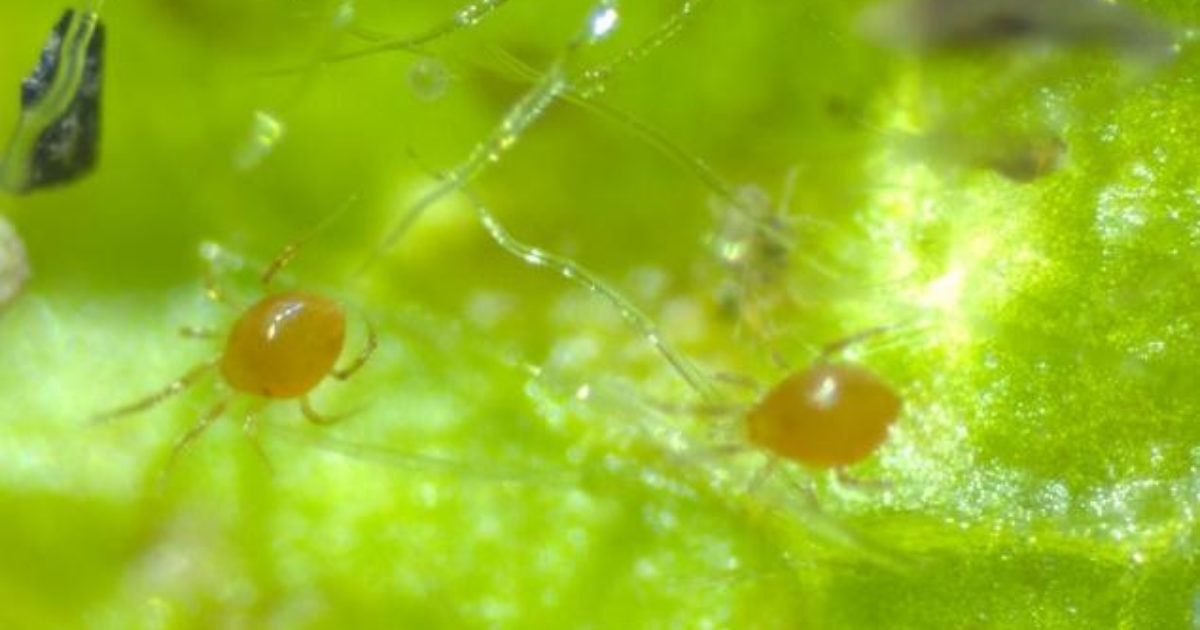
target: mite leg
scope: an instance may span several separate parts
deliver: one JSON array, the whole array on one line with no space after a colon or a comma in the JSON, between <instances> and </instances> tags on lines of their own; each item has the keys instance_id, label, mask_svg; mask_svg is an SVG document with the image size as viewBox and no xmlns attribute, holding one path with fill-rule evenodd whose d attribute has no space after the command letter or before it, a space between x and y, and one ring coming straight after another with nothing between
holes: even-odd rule
<instances>
[{"instance_id":1,"label":"mite leg","mask_svg":"<svg viewBox=\"0 0 1200 630\"><path fill-rule=\"evenodd\" d=\"M776 457L768 457L765 463L759 466L747 483L743 493L746 496L751 496L758 492L776 471L780 460Z\"/></svg>"},{"instance_id":2,"label":"mite leg","mask_svg":"<svg viewBox=\"0 0 1200 630\"><path fill-rule=\"evenodd\" d=\"M243 433L246 437L257 455L270 472L274 472L274 468L269 457L262 445L259 434L259 428L257 420L258 413L268 404L264 401L260 401L255 403L246 413L243 419L242 428Z\"/></svg>"},{"instance_id":3,"label":"mite leg","mask_svg":"<svg viewBox=\"0 0 1200 630\"><path fill-rule=\"evenodd\" d=\"M202 281L206 297L212 302L231 309L241 311L241 307L232 299L228 295L224 289L217 280L218 268L220 259L229 257L220 246L215 243L208 242L201 245L201 256L205 259L206 263Z\"/></svg>"},{"instance_id":4,"label":"mite leg","mask_svg":"<svg viewBox=\"0 0 1200 630\"><path fill-rule=\"evenodd\" d=\"M142 399L110 411L98 415L93 418L93 422L105 422L141 412L151 408L168 399L186 390L208 374L211 369L215 367L217 362L214 358L195 366L183 375L163 388Z\"/></svg>"},{"instance_id":5,"label":"mite leg","mask_svg":"<svg viewBox=\"0 0 1200 630\"><path fill-rule=\"evenodd\" d=\"M880 492L888 489L892 486L887 482L880 479L864 479L854 476L843 467L839 467L833 470L833 480L840 487L862 492Z\"/></svg>"},{"instance_id":6,"label":"mite leg","mask_svg":"<svg viewBox=\"0 0 1200 630\"><path fill-rule=\"evenodd\" d=\"M307 232L294 241L285 245L268 266L260 279L265 286L270 286L277 274L285 268L299 253L307 243L322 232L348 210L357 202L357 195L352 195L333 212L325 217Z\"/></svg>"},{"instance_id":7,"label":"mite leg","mask_svg":"<svg viewBox=\"0 0 1200 630\"><path fill-rule=\"evenodd\" d=\"M229 400L223 399L207 411L192 428L187 431L174 445L161 474L161 478L165 479L173 469L179 458L203 433L217 419L222 415L228 406Z\"/></svg>"},{"instance_id":8,"label":"mite leg","mask_svg":"<svg viewBox=\"0 0 1200 630\"><path fill-rule=\"evenodd\" d=\"M901 346L909 344L914 340L927 334L930 324L917 321L912 321L904 323L874 326L823 346L815 362L827 362L833 359L836 355L876 337L885 337L888 343L873 346L872 350L877 351L885 347Z\"/></svg>"},{"instance_id":9,"label":"mite leg","mask_svg":"<svg viewBox=\"0 0 1200 630\"><path fill-rule=\"evenodd\" d=\"M316 411L312 406L308 396L303 396L300 400L300 404L302 413L306 419L314 424L321 426L326 426L334 424L344 420L353 414L342 414L331 416L324 415Z\"/></svg>"},{"instance_id":10,"label":"mite leg","mask_svg":"<svg viewBox=\"0 0 1200 630\"><path fill-rule=\"evenodd\" d=\"M187 339L209 340L218 338L221 334L214 329L205 327L185 326L179 330L179 334L183 337Z\"/></svg>"},{"instance_id":11,"label":"mite leg","mask_svg":"<svg viewBox=\"0 0 1200 630\"><path fill-rule=\"evenodd\" d=\"M723 371L719 371L710 373L711 378L716 382L733 386L746 390L759 397L763 392L763 384L752 376L740 373Z\"/></svg>"},{"instance_id":12,"label":"mite leg","mask_svg":"<svg viewBox=\"0 0 1200 630\"><path fill-rule=\"evenodd\" d=\"M374 327L369 320L366 321L368 334L367 342L364 348L354 360L346 367L333 370L331 374L334 378L344 381L351 377L366 364L378 346L378 339Z\"/></svg>"}]
</instances>

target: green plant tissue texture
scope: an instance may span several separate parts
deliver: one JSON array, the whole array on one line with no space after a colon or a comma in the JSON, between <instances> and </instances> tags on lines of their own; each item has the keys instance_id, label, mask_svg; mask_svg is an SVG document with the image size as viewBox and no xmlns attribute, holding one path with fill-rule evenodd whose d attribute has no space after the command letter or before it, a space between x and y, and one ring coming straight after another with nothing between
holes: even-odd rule
<instances>
[{"instance_id":1,"label":"green plant tissue texture","mask_svg":"<svg viewBox=\"0 0 1200 630\"><path fill-rule=\"evenodd\" d=\"M1200 23L1200 6L1188 0L1126 2L1181 34L1174 59L1144 60L1126 51L1032 49L921 56L885 49L860 36L861 1L713 0L682 20L679 1L623 2L612 36L566 53L594 2L510 0L474 24L432 42L422 56L399 50L339 63L315 63L380 37L414 35L451 20L460 5L450 1L111 0L101 9L107 32L100 160L96 171L73 184L0 200L0 212L24 238L33 277L0 315L0 629L254 628L933 629L1199 629L1200 369L1200 55L1185 30ZM840 475L773 460L748 444L734 415L712 412L753 403L753 389L720 383L715 401L699 398L608 301L498 248L481 227L469 196L450 193L363 271L389 227L444 173L461 165L558 58L574 76L634 49L644 51L616 69L595 97L610 113L558 99L472 181L472 189L515 236L592 269L660 325L665 338L704 370L769 384L816 359L822 346L878 326L892 327L842 352L893 385L905 404L879 452ZM242 428L256 401L232 393L217 374L148 410L101 424L91 418L156 391L223 348L223 340L181 338L184 325L224 330L263 289L257 277L285 244L304 242L275 285L324 293L346 307L346 364L376 329L380 348L356 376L314 388L312 406L343 421L314 427L293 400L275 401L257 414L259 455ZM18 90L64 6L13 1L0 4L0 113L5 136L19 118ZM787 241L739 276L717 257L732 204L692 160L700 160L736 194L762 196L785 217ZM983 157L1008 139L1043 135L1066 146L1057 169L1020 183ZM167 469L172 446L207 410L228 399L228 410ZM211 275L235 306L206 300L204 256L220 247ZM683 27L656 47L636 47L672 18Z\"/></svg>"}]
</instances>

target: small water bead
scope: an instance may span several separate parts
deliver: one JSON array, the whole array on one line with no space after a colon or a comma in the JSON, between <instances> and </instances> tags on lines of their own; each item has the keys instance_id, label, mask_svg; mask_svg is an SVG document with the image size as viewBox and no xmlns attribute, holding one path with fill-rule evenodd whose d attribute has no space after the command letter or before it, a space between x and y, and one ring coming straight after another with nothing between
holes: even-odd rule
<instances>
[{"instance_id":1,"label":"small water bead","mask_svg":"<svg viewBox=\"0 0 1200 630\"><path fill-rule=\"evenodd\" d=\"M286 125L272 112L264 110L258 110L253 113L250 133L244 144L235 157L235 166L241 170L250 170L260 165L276 148L283 139L286 133Z\"/></svg>"},{"instance_id":2,"label":"small water bead","mask_svg":"<svg viewBox=\"0 0 1200 630\"><path fill-rule=\"evenodd\" d=\"M619 21L619 15L616 9L612 5L604 4L595 11L590 18L589 36L594 41L604 38L615 29Z\"/></svg>"},{"instance_id":3,"label":"small water bead","mask_svg":"<svg viewBox=\"0 0 1200 630\"><path fill-rule=\"evenodd\" d=\"M407 74L407 80L409 87L418 98L424 101L435 101L444 96L448 88L451 78L450 72L441 61L431 56L422 56L411 65Z\"/></svg>"}]
</instances>

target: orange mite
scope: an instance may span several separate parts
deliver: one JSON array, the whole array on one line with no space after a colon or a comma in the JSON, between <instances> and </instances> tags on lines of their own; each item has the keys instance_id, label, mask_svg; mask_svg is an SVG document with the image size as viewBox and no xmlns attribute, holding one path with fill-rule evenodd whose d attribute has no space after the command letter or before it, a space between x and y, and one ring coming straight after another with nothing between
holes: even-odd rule
<instances>
[{"instance_id":1,"label":"orange mite","mask_svg":"<svg viewBox=\"0 0 1200 630\"><path fill-rule=\"evenodd\" d=\"M236 390L268 398L283 399L303 396L334 370L334 365L342 350L345 336L345 318L341 307L325 297L307 292L294 291L267 296L249 308L235 323L228 337L219 365L222 376Z\"/></svg>"},{"instance_id":2,"label":"orange mite","mask_svg":"<svg viewBox=\"0 0 1200 630\"><path fill-rule=\"evenodd\" d=\"M307 395L328 376L345 381L364 366L378 344L374 331L368 322L368 337L365 349L347 366L340 369L334 367L343 349L346 333L346 319L342 307L329 298L308 291L284 291L267 295L242 312L229 331L221 354L194 367L184 375L150 396L96 417L96 421L107 421L144 411L192 386L216 368L226 384L233 390L259 398L243 421L243 429L257 449L255 414L273 400L298 399L302 413L310 422L328 424L341 418L323 416L313 409ZM177 456L226 410L231 396L226 396L208 410L194 426L176 443L168 463L168 469ZM276 273L294 256L296 245L290 245L272 263L262 278L268 287ZM210 284L208 293L214 300L225 303L224 298ZM212 333L188 329L184 332L190 336L211 337Z\"/></svg>"},{"instance_id":3,"label":"orange mite","mask_svg":"<svg viewBox=\"0 0 1200 630\"><path fill-rule=\"evenodd\" d=\"M750 442L781 457L816 468L842 468L856 463L873 454L886 438L890 427L898 418L902 405L901 399L890 386L865 368L843 364L832 364L821 361L806 369L794 373L779 383L745 415L746 436Z\"/></svg>"},{"instance_id":4,"label":"orange mite","mask_svg":"<svg viewBox=\"0 0 1200 630\"><path fill-rule=\"evenodd\" d=\"M845 469L872 456L886 440L891 426L898 420L903 408L903 399L890 384L865 367L831 359L847 347L892 329L889 325L866 330L826 346L812 363L802 369L791 371L752 404L708 405L699 407L702 411L737 419L748 444L777 458L797 463L813 469L832 470L843 476ZM728 382L758 388L753 379L726 374ZM770 472L777 462L773 458L755 479ZM741 451L744 445L730 445L721 450Z\"/></svg>"}]
</instances>

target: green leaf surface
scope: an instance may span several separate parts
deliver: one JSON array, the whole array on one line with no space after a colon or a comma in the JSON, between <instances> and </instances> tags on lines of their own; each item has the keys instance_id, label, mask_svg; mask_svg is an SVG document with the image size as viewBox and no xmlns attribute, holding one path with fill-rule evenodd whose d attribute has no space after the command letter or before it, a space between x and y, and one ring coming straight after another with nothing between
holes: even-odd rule
<instances>
[{"instance_id":1,"label":"green leaf surface","mask_svg":"<svg viewBox=\"0 0 1200 630\"><path fill-rule=\"evenodd\" d=\"M1200 422L1200 185L1198 59L1185 30L1175 58L1154 64L1114 50L1027 50L919 58L873 46L857 33L861 2L708 1L668 40L616 70L591 108L557 100L471 186L517 238L574 259L608 281L661 326L664 336L710 373L738 373L768 384L815 358L821 346L881 325L892 329L848 348L846 356L888 379L906 405L880 452L840 476L770 459L743 439L736 416L715 416L609 302L499 249L481 227L467 196L450 194L364 272L361 267L406 209L477 148L532 85L506 55L544 72L577 34L591 3L518 0L431 44L425 57L399 51L314 67L311 62L371 45L360 36L417 34L452 17L453 2L112 1L102 10L108 38L100 168L87 180L21 197L0 197L0 210L24 238L33 278L0 319L0 628L637 628L1186 629L1200 627ZM88 419L159 389L224 346L177 335L183 325L226 329L239 313L205 299L203 251L220 251L213 278L240 304L263 293L256 278L276 254L344 206L345 211L305 242L277 284L322 292L345 304L350 330L345 360L364 343L370 321L381 347L354 379L324 382L312 395L318 410L351 415L333 427L309 427L294 402L275 402L259 416L264 462L240 428L253 403L212 379L139 415L97 425ZM712 177L747 195L765 196L791 217L788 246L749 276L731 278L716 252L731 205ZM18 120L17 91L62 6L7 1L0 12L0 123ZM619 57L677 14L680 2L624 3L616 33L572 57L571 70ZM1019 183L987 167L999 140L1049 132L1067 147L1060 169ZM231 409L163 475L172 445L209 407L230 396ZM1179 30L1200 21L1200 9L1182 0L1127 2ZM752 403L753 391L720 385L719 407Z\"/></svg>"}]
</instances>

